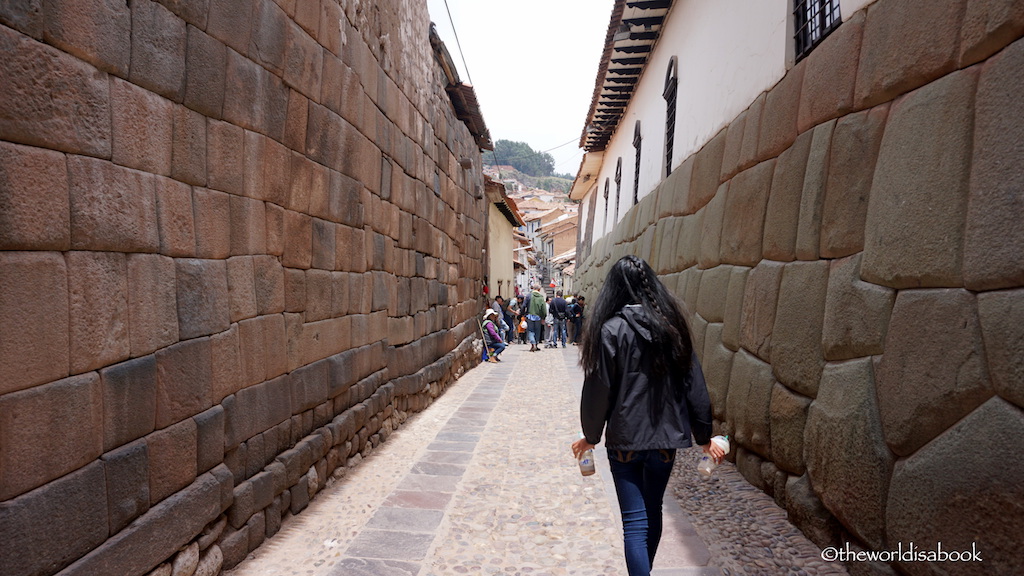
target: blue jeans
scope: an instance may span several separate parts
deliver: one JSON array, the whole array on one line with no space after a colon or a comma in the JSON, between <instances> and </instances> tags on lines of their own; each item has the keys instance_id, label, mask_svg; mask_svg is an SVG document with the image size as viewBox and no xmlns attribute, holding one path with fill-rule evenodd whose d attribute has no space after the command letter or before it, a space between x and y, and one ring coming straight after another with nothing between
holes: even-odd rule
<instances>
[{"instance_id":1,"label":"blue jeans","mask_svg":"<svg viewBox=\"0 0 1024 576\"><path fill-rule=\"evenodd\" d=\"M609 449L608 453L610 468L622 517L625 559L629 576L649 576L662 533L662 501L675 459L675 449L663 450L621 451Z\"/></svg>"},{"instance_id":2,"label":"blue jeans","mask_svg":"<svg viewBox=\"0 0 1024 576\"><path fill-rule=\"evenodd\" d=\"M499 341L497 342L491 343L486 346L493 350L492 356L496 357L503 352L507 345L504 341Z\"/></svg>"},{"instance_id":3,"label":"blue jeans","mask_svg":"<svg viewBox=\"0 0 1024 576\"><path fill-rule=\"evenodd\" d=\"M528 328L529 342L532 346L543 342L543 320L528 320Z\"/></svg>"},{"instance_id":4,"label":"blue jeans","mask_svg":"<svg viewBox=\"0 0 1024 576\"><path fill-rule=\"evenodd\" d=\"M551 339L551 343L555 344L560 338L563 349L566 345L567 337L566 319L560 320L556 318L554 321Z\"/></svg>"}]
</instances>

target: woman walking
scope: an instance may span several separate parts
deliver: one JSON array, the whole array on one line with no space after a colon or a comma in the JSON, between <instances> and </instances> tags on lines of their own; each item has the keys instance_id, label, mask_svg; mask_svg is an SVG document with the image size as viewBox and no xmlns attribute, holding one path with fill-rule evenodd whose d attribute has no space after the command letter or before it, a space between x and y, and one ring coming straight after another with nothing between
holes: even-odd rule
<instances>
[{"instance_id":1,"label":"woman walking","mask_svg":"<svg viewBox=\"0 0 1024 576\"><path fill-rule=\"evenodd\" d=\"M581 420L584 437L571 446L577 458L600 441L603 433L622 518L626 565L630 576L649 575L662 533L662 501L675 459L676 449L691 446L691 433L704 451L719 461L725 453L710 441L712 430L711 406L703 375L693 350L690 334L680 306L644 260L632 255L621 258L613 266L583 328L581 362L585 375L581 404Z\"/></svg>"}]
</instances>

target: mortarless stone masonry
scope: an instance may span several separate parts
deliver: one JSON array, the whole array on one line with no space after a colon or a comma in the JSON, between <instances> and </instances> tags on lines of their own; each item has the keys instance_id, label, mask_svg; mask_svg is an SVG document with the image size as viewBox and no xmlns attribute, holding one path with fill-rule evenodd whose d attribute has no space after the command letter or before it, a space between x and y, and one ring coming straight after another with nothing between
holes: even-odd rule
<instances>
[{"instance_id":1,"label":"mortarless stone masonry","mask_svg":"<svg viewBox=\"0 0 1024 576\"><path fill-rule=\"evenodd\" d=\"M461 157L481 166L475 136L457 116L428 38L430 25L424 1L131 0L117 4L93 0L0 3L0 246L0 492L0 572L6 576L171 574L171 568L212 576L232 566L305 506L336 470L357 462L415 411L422 410L479 357L473 348L486 222L481 175L460 169Z\"/></svg>"},{"instance_id":2,"label":"mortarless stone masonry","mask_svg":"<svg viewBox=\"0 0 1024 576\"><path fill-rule=\"evenodd\" d=\"M694 343L708 377L717 429L739 443L733 457L749 482L774 496L806 534L823 547L851 542L855 549L894 550L898 544L942 542L943 548L984 549L984 562L956 566L956 574L1017 574L1024 570L1013 527L1024 523L1020 477L1024 455L1009 439L1024 426L1021 331L1024 200L1021 191L1021 80L1024 76L1024 9L1018 1L954 0L924 4L908 0L879 0L846 21L789 74L726 127L724 149L719 135L683 164L693 164L689 198L680 198L675 173L633 207L607 236L580 250L577 288L594 298L610 266L626 252L648 259L690 311ZM947 574L948 563L851 564L862 574ZM647 230L681 214L695 214L673 221L675 245L659 244L655 254L641 240ZM710 302L709 291L724 295L725 303Z\"/></svg>"}]
</instances>

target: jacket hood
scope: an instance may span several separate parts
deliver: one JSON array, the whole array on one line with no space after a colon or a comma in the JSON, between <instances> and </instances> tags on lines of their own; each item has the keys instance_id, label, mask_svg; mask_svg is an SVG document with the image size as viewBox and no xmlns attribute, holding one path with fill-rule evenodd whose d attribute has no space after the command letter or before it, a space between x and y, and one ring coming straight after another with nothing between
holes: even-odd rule
<instances>
[{"instance_id":1,"label":"jacket hood","mask_svg":"<svg viewBox=\"0 0 1024 576\"><path fill-rule=\"evenodd\" d=\"M641 305L626 305L619 311L617 315L624 319L634 330L641 339L648 343L653 342L653 335L651 329L651 323L645 311Z\"/></svg>"}]
</instances>

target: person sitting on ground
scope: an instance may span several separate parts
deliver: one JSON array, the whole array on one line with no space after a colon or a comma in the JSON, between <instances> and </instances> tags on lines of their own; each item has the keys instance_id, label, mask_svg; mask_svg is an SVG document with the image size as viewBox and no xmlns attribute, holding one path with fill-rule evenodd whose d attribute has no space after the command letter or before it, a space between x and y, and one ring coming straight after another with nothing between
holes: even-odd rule
<instances>
[{"instance_id":1,"label":"person sitting on ground","mask_svg":"<svg viewBox=\"0 0 1024 576\"><path fill-rule=\"evenodd\" d=\"M494 322L498 315L495 310L488 308L485 312L484 317L483 328L485 339L485 344L489 350L488 357L488 361L493 362L500 362L499 355L504 351L506 344L499 335L498 330Z\"/></svg>"}]
</instances>

